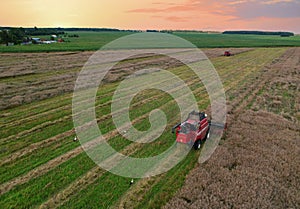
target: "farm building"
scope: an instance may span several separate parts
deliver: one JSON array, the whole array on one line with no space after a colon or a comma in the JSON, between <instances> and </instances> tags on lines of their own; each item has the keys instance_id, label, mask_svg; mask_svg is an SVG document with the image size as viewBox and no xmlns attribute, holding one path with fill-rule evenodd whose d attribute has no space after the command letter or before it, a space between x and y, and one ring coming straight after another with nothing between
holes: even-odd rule
<instances>
[{"instance_id":1,"label":"farm building","mask_svg":"<svg viewBox=\"0 0 300 209\"><path fill-rule=\"evenodd\" d=\"M37 44L41 43L41 39L39 38L32 38L32 43Z\"/></svg>"}]
</instances>

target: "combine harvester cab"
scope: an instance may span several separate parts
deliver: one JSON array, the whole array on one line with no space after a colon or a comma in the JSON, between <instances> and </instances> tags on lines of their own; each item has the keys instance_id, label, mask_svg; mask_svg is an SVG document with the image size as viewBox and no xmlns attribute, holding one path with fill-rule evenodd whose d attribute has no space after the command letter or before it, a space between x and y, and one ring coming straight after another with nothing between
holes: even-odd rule
<instances>
[{"instance_id":1,"label":"combine harvester cab","mask_svg":"<svg viewBox=\"0 0 300 209\"><path fill-rule=\"evenodd\" d=\"M209 134L210 124L207 118L207 115L203 112L198 112L192 111L189 115L187 119L183 122L178 124L172 128L172 133L176 133L176 142L178 143L187 144L194 147L195 151L196 150L200 149L202 143L208 138L209 138Z\"/></svg>"}]
</instances>

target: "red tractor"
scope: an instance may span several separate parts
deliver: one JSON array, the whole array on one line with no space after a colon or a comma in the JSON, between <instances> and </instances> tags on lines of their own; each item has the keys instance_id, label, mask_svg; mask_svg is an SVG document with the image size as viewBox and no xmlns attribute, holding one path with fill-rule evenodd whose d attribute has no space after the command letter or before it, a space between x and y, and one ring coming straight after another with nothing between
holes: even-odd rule
<instances>
[{"instance_id":1,"label":"red tractor","mask_svg":"<svg viewBox=\"0 0 300 209\"><path fill-rule=\"evenodd\" d=\"M205 140L209 138L210 124L210 123L207 118L207 116L204 112L200 112L192 111L184 122L180 123L179 123L172 128L172 133L176 132L176 142L179 143L188 144L194 147L195 151L196 150L200 149L201 145Z\"/></svg>"}]
</instances>

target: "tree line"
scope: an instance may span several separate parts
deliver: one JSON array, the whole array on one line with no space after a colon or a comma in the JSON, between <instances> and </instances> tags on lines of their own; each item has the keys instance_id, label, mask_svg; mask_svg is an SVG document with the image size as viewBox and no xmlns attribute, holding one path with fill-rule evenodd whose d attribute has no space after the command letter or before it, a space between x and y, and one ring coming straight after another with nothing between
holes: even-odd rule
<instances>
[{"instance_id":1,"label":"tree line","mask_svg":"<svg viewBox=\"0 0 300 209\"><path fill-rule=\"evenodd\" d=\"M72 31L72 32L77 31L85 31L90 32L88 31L99 32L139 32L141 31L133 30L122 30L110 28L57 28L39 28L35 27L31 28L27 28L19 27L21 28L4 27L0 27L0 43L3 44L9 45L9 43L20 44L20 43L25 42L29 40L31 36L52 35L64 35L66 31L67 32ZM74 35L74 37L78 37L78 35Z\"/></svg>"},{"instance_id":2,"label":"tree line","mask_svg":"<svg viewBox=\"0 0 300 209\"><path fill-rule=\"evenodd\" d=\"M276 32L260 31L224 31L223 34L239 34L256 35L271 35L288 36L294 36L294 33L288 32Z\"/></svg>"}]
</instances>

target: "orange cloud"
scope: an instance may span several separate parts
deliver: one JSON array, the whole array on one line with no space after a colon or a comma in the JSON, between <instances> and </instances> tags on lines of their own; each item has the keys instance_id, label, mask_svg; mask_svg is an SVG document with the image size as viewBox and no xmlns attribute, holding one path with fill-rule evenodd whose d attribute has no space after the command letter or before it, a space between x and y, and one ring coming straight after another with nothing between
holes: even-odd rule
<instances>
[{"instance_id":1,"label":"orange cloud","mask_svg":"<svg viewBox=\"0 0 300 209\"><path fill-rule=\"evenodd\" d=\"M117 0L105 0L101 1L95 0L73 0L71 4L69 0L46 0L41 3L39 0L11 0L1 2L0 12L1 14L0 25L5 26L32 26L43 27L47 26L54 27L107 27L125 29L184 29L203 30L207 29L212 30L249 29L272 30L288 30L300 33L299 18L300 5L299 0L166 0L162 1L158 0L128 0L124 2Z\"/></svg>"},{"instance_id":2,"label":"orange cloud","mask_svg":"<svg viewBox=\"0 0 300 209\"><path fill-rule=\"evenodd\" d=\"M187 22L189 18L178 16L164 16L154 15L151 17L163 19L167 20L171 22Z\"/></svg>"},{"instance_id":3,"label":"orange cloud","mask_svg":"<svg viewBox=\"0 0 300 209\"><path fill-rule=\"evenodd\" d=\"M199 12L199 9L191 5L176 5L178 6L174 6L163 8L144 8L129 10L126 12L133 13L155 13L172 12L181 12L196 11L198 10Z\"/></svg>"}]
</instances>

